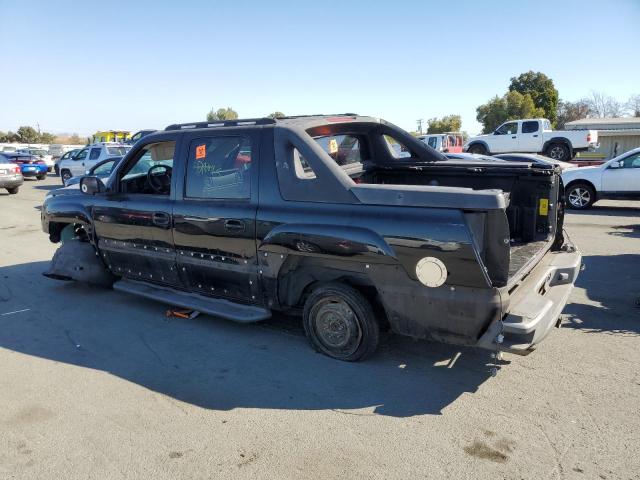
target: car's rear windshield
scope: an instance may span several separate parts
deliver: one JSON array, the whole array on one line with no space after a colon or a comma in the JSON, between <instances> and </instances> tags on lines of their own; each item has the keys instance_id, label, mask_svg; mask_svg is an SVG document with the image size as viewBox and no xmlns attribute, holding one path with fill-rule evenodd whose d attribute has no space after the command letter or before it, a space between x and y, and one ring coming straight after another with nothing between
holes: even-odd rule
<instances>
[{"instance_id":1,"label":"car's rear windshield","mask_svg":"<svg viewBox=\"0 0 640 480\"><path fill-rule=\"evenodd\" d=\"M314 139L337 164L342 166L357 163L362 163L363 159L362 148L361 142L358 136L347 134L337 134L333 135L314 137Z\"/></svg>"},{"instance_id":2,"label":"car's rear windshield","mask_svg":"<svg viewBox=\"0 0 640 480\"><path fill-rule=\"evenodd\" d=\"M48 153L48 151L41 149L33 149L29 152L33 155L47 155Z\"/></svg>"},{"instance_id":3,"label":"car's rear windshield","mask_svg":"<svg viewBox=\"0 0 640 480\"><path fill-rule=\"evenodd\" d=\"M128 149L125 147L107 147L107 151L109 155L112 155L123 156L127 153Z\"/></svg>"}]
</instances>

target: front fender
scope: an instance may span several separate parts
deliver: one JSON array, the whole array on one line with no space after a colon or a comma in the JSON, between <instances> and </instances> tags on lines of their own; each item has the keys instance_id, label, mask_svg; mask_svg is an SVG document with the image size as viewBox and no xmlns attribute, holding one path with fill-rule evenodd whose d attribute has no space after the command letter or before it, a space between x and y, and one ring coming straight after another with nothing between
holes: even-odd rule
<instances>
[{"instance_id":1,"label":"front fender","mask_svg":"<svg viewBox=\"0 0 640 480\"><path fill-rule=\"evenodd\" d=\"M92 223L91 208L81 199L76 198L76 195L65 196L53 197L46 199L41 209L41 220L42 230L50 236L50 240L55 243L59 242L59 232L68 224L81 224L91 239L91 229Z\"/></svg>"}]
</instances>

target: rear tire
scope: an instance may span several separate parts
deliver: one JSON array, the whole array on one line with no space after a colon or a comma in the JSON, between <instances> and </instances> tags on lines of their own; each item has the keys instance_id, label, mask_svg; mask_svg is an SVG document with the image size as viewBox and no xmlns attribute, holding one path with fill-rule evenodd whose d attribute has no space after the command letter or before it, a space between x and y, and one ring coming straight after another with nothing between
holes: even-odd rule
<instances>
[{"instance_id":1,"label":"rear tire","mask_svg":"<svg viewBox=\"0 0 640 480\"><path fill-rule=\"evenodd\" d=\"M72 179L72 175L69 170L62 170L61 173L61 178L63 185L66 185L66 183L71 177Z\"/></svg>"},{"instance_id":2,"label":"rear tire","mask_svg":"<svg viewBox=\"0 0 640 480\"><path fill-rule=\"evenodd\" d=\"M45 179L46 178L46 174L41 174L43 175L38 175L37 174L36 179L40 181Z\"/></svg>"},{"instance_id":3,"label":"rear tire","mask_svg":"<svg viewBox=\"0 0 640 480\"><path fill-rule=\"evenodd\" d=\"M575 183L566 188L565 195L566 204L570 209L582 210L590 208L596 200L595 190L588 184L584 183Z\"/></svg>"},{"instance_id":4,"label":"rear tire","mask_svg":"<svg viewBox=\"0 0 640 480\"><path fill-rule=\"evenodd\" d=\"M359 361L372 354L377 348L379 341L379 325L370 302L359 292L350 286L339 283L330 283L316 288L307 299L304 306L303 321L305 332L313 347L318 351L330 357L345 361Z\"/></svg>"},{"instance_id":5,"label":"rear tire","mask_svg":"<svg viewBox=\"0 0 640 480\"><path fill-rule=\"evenodd\" d=\"M470 146L468 150L468 153L483 155L487 155L488 154L488 150L481 144L475 144L471 146Z\"/></svg>"},{"instance_id":6,"label":"rear tire","mask_svg":"<svg viewBox=\"0 0 640 480\"><path fill-rule=\"evenodd\" d=\"M8 193L12 195L17 194L19 190L19 187L14 187L12 188L7 188Z\"/></svg>"},{"instance_id":7,"label":"rear tire","mask_svg":"<svg viewBox=\"0 0 640 480\"><path fill-rule=\"evenodd\" d=\"M551 143L548 147L545 153L547 157L554 159L554 160L567 162L571 160L571 152L569 148L566 144L558 143Z\"/></svg>"}]
</instances>

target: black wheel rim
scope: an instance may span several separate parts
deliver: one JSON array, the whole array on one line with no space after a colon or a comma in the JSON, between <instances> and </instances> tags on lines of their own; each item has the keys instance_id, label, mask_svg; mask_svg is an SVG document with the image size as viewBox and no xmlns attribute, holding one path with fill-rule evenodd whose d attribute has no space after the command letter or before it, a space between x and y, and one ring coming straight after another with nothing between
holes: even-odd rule
<instances>
[{"instance_id":1,"label":"black wheel rim","mask_svg":"<svg viewBox=\"0 0 640 480\"><path fill-rule=\"evenodd\" d=\"M331 296L322 299L314 305L310 313L312 321L312 332L322 350L332 356L342 358L347 357L356 352L360 345L362 338L362 330L359 319L348 303L338 296Z\"/></svg>"},{"instance_id":2,"label":"black wheel rim","mask_svg":"<svg viewBox=\"0 0 640 480\"><path fill-rule=\"evenodd\" d=\"M554 146L550 151L550 158L557 160L561 160L564 158L565 154L564 148L560 146Z\"/></svg>"}]
</instances>

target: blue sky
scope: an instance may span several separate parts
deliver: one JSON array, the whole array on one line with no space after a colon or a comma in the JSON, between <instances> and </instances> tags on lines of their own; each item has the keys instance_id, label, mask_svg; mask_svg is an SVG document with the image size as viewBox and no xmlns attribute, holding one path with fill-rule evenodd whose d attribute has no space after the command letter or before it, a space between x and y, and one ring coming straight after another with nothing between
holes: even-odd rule
<instances>
[{"instance_id":1,"label":"blue sky","mask_svg":"<svg viewBox=\"0 0 640 480\"><path fill-rule=\"evenodd\" d=\"M276 110L291 114L354 112L382 117L407 129L416 128L416 119L453 114L463 115L463 129L476 134L475 108L494 95L506 92L510 77L528 70L541 71L552 77L563 99L576 100L597 89L623 100L640 91L640 0L596 1L353 1L142 1L132 2L113 0L98 2L0 0L0 56L3 66L0 78L0 130L15 130L18 126L39 124L43 131L89 134L99 129L161 128L169 124L203 119L210 107L231 106L243 117L262 116Z\"/></svg>"}]
</instances>

